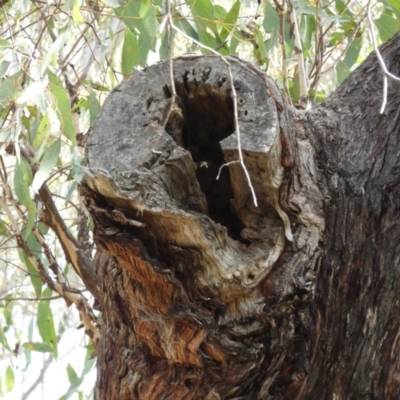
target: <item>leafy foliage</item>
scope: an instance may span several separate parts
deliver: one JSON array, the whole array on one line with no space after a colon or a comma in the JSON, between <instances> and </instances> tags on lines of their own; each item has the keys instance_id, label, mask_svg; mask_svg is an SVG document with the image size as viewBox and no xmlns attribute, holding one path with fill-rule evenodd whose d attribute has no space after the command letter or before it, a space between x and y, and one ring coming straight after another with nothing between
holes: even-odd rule
<instances>
[{"instance_id":1,"label":"leafy foliage","mask_svg":"<svg viewBox=\"0 0 400 400\"><path fill-rule=\"evenodd\" d=\"M65 305L71 304L71 298L58 299L63 294L59 287L86 290L79 277L71 268L70 258L64 251L62 240L44 214L44 200L42 190L48 189L57 208L58 217L66 223L65 227L91 259L93 250L87 230L89 223L81 207L76 190L82 176L84 137L108 93L136 67L143 67L168 56L171 31L167 29L165 0L65 0L56 1L1 1L0 16L0 174L3 191L2 195L0 229L1 251L0 342L7 368L0 378L0 392L15 392L24 376L15 367L24 364L23 369L29 370L33 354L46 353L56 360L60 351L58 344L77 323L77 311L67 312ZM257 2L197 0L187 0L170 6L173 23L185 36L175 32L173 56L188 52L209 53L209 47L223 56L235 54L255 64L275 78L284 91L287 101L296 104L300 98L299 60L296 56L292 25L289 20L288 2L280 0L266 0ZM366 18L367 1L343 0L295 0L293 4L300 30L300 37L306 73L308 98L311 103L320 102L358 66L373 48L365 32L371 28L383 43L400 29L400 8L398 0L379 0L373 4L374 26L369 27ZM83 392L78 390L93 365L88 356L89 339L78 333L72 346L83 346L81 373L75 372L80 364L65 366L69 384L61 395L66 399L77 393L83 399Z\"/></svg>"}]
</instances>

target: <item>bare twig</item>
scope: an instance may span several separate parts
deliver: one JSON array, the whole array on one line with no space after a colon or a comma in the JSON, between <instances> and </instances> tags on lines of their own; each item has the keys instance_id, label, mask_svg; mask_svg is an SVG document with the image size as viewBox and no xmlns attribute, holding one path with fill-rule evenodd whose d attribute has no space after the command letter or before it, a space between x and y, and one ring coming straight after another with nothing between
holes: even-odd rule
<instances>
[{"instance_id":1,"label":"bare twig","mask_svg":"<svg viewBox=\"0 0 400 400\"><path fill-rule=\"evenodd\" d=\"M240 164L245 174L252 196L255 206L258 206L257 200L253 185L252 185L250 176L246 167L244 161L241 145L241 139L239 122L238 118L237 95L236 91L230 62L223 56L214 49L210 47L205 45L193 38L189 36L174 24L171 15L168 16L169 24L172 29L177 32L184 37L189 41L194 43L200 47L211 52L213 54L219 57L224 63L227 67L230 80L230 84L233 101L234 109L234 122L236 134L237 136L238 154L239 155L238 160L223 164L220 169L231 164L236 163ZM219 175L218 173L217 178L218 180Z\"/></svg>"},{"instance_id":2,"label":"bare twig","mask_svg":"<svg viewBox=\"0 0 400 400\"><path fill-rule=\"evenodd\" d=\"M94 344L96 345L100 337L100 332L98 322L91 308L83 295L70 291L64 290L62 283L56 282L49 275L40 259L34 256L31 250L23 236L13 215L7 204L6 194L7 190L3 179L2 183L3 189L3 194L0 198L0 205L9 218L12 231L16 239L18 245L25 253L29 260L37 271L43 283L47 284L50 289L57 292L61 296L69 303L74 303L79 311L82 322L85 328L85 331L93 341ZM57 280L61 277L57 274Z\"/></svg>"},{"instance_id":3,"label":"bare twig","mask_svg":"<svg viewBox=\"0 0 400 400\"><path fill-rule=\"evenodd\" d=\"M43 297L32 298L28 297L5 297L1 298L0 296L0 301L49 301L62 298L62 296L58 295L57 296Z\"/></svg>"},{"instance_id":4,"label":"bare twig","mask_svg":"<svg viewBox=\"0 0 400 400\"><path fill-rule=\"evenodd\" d=\"M382 105L380 110L380 114L383 114L387 103L387 91L388 83L387 81L389 76L392 80L400 81L400 78L388 71L384 60L378 48L373 30L373 22L371 12L371 6L372 0L369 0L367 8L367 12L369 24L369 33L371 41L373 44L374 50L378 59L381 68L384 73L383 90L383 94Z\"/></svg>"},{"instance_id":5,"label":"bare twig","mask_svg":"<svg viewBox=\"0 0 400 400\"><path fill-rule=\"evenodd\" d=\"M30 387L22 396L21 400L25 400L29 398L30 394L35 390L38 385L42 382L47 370L51 363L53 359L51 355L49 355L49 357L44 362L41 370L37 378Z\"/></svg>"}]
</instances>

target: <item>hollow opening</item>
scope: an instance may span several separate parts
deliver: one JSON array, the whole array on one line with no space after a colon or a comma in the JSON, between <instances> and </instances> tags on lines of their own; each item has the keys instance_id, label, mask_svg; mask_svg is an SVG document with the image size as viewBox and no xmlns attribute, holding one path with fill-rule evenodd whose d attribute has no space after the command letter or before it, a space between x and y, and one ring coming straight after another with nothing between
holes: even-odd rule
<instances>
[{"instance_id":1,"label":"hollow opening","mask_svg":"<svg viewBox=\"0 0 400 400\"><path fill-rule=\"evenodd\" d=\"M166 130L179 145L190 151L193 160L197 167L196 176L201 188L207 200L209 215L215 222L219 223L227 228L229 236L236 240L249 243L239 235L244 226L236 214L232 211L231 204L233 197L229 168L227 167L222 168L219 179L216 179L221 166L225 163L224 155L219 142L234 133L234 118L233 103L229 90L198 82L175 82L177 96L173 105L169 103L167 107L171 109L166 126ZM173 98L169 87L165 86L165 93L168 98Z\"/></svg>"}]
</instances>

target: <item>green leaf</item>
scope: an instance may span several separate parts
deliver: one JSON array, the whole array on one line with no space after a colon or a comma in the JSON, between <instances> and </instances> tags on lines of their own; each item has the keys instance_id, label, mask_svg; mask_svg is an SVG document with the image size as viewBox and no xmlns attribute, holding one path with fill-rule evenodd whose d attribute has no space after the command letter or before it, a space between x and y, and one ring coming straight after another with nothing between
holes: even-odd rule
<instances>
[{"instance_id":1,"label":"green leaf","mask_svg":"<svg viewBox=\"0 0 400 400\"><path fill-rule=\"evenodd\" d=\"M265 9L264 16L263 26L266 32L269 33L274 33L276 34L276 36L279 31L279 16L275 8L273 7L267 2Z\"/></svg>"},{"instance_id":2,"label":"green leaf","mask_svg":"<svg viewBox=\"0 0 400 400\"><path fill-rule=\"evenodd\" d=\"M7 105L9 101L15 100L18 96L21 90L20 81L20 72L19 72L1 81L0 82L0 104Z\"/></svg>"},{"instance_id":3,"label":"green leaf","mask_svg":"<svg viewBox=\"0 0 400 400\"><path fill-rule=\"evenodd\" d=\"M72 10L72 18L74 22L76 25L80 25L85 22L85 21L80 12L80 1L78 0L77 2L76 0Z\"/></svg>"},{"instance_id":4,"label":"green leaf","mask_svg":"<svg viewBox=\"0 0 400 400\"><path fill-rule=\"evenodd\" d=\"M234 28L240 11L240 8L241 4L239 0L237 0L233 5L226 15L220 35L222 41L225 41Z\"/></svg>"},{"instance_id":5,"label":"green leaf","mask_svg":"<svg viewBox=\"0 0 400 400\"><path fill-rule=\"evenodd\" d=\"M155 14L155 9L153 5L150 0L141 0L140 8L139 10L139 14L140 18L142 18L143 27L146 31L149 36L152 37L156 37L157 29L157 20Z\"/></svg>"},{"instance_id":6,"label":"green leaf","mask_svg":"<svg viewBox=\"0 0 400 400\"><path fill-rule=\"evenodd\" d=\"M4 78L3 77L6 73L11 63L5 60L0 62L0 78Z\"/></svg>"},{"instance_id":7,"label":"green leaf","mask_svg":"<svg viewBox=\"0 0 400 400\"><path fill-rule=\"evenodd\" d=\"M8 233L6 224L1 220L0 221L0 235L3 236L8 236Z\"/></svg>"},{"instance_id":8,"label":"green leaf","mask_svg":"<svg viewBox=\"0 0 400 400\"><path fill-rule=\"evenodd\" d=\"M4 348L8 350L9 351L11 351L11 349L8 343L6 336L5 336L3 328L0 325L0 342Z\"/></svg>"},{"instance_id":9,"label":"green leaf","mask_svg":"<svg viewBox=\"0 0 400 400\"><path fill-rule=\"evenodd\" d=\"M18 249L18 253L21 261L26 267L33 287L35 291L37 297L40 297L42 291L42 287L43 283L38 275L38 273L26 254L22 249Z\"/></svg>"},{"instance_id":10,"label":"green leaf","mask_svg":"<svg viewBox=\"0 0 400 400\"><path fill-rule=\"evenodd\" d=\"M387 11L381 15L379 19L373 21L378 29L380 38L382 42L385 42L391 38L395 34L400 30L400 26L399 21L389 12Z\"/></svg>"},{"instance_id":11,"label":"green leaf","mask_svg":"<svg viewBox=\"0 0 400 400\"><path fill-rule=\"evenodd\" d=\"M124 21L125 25L133 32L139 32L137 37L139 53L139 64L143 66L146 64L148 54L150 50L155 50L157 39L157 21L155 15L155 9L149 0L138 1L136 0L128 0L123 6L115 8L114 9L115 14Z\"/></svg>"},{"instance_id":12,"label":"green leaf","mask_svg":"<svg viewBox=\"0 0 400 400\"><path fill-rule=\"evenodd\" d=\"M329 46L335 46L341 42L344 38L344 36L342 32L333 32L330 37L329 40Z\"/></svg>"},{"instance_id":13,"label":"green leaf","mask_svg":"<svg viewBox=\"0 0 400 400\"><path fill-rule=\"evenodd\" d=\"M174 25L184 32L190 37L198 41L200 40L197 32L195 29L181 14L177 13L177 19L178 20L174 21Z\"/></svg>"},{"instance_id":14,"label":"green leaf","mask_svg":"<svg viewBox=\"0 0 400 400\"><path fill-rule=\"evenodd\" d=\"M72 383L78 379L78 376L76 372L70 364L68 364L67 367L67 373L69 382Z\"/></svg>"},{"instance_id":15,"label":"green leaf","mask_svg":"<svg viewBox=\"0 0 400 400\"><path fill-rule=\"evenodd\" d=\"M27 207L32 200L29 191L29 187L32 181L32 174L31 167L24 157L21 157L19 162L15 164L14 180L14 184L15 194L17 195L18 199L23 205Z\"/></svg>"},{"instance_id":16,"label":"green leaf","mask_svg":"<svg viewBox=\"0 0 400 400\"><path fill-rule=\"evenodd\" d=\"M37 96L43 93L45 90L47 86L47 81L43 81L39 82L32 82L29 86L25 88L21 94L15 101L17 104L21 105L30 101Z\"/></svg>"},{"instance_id":17,"label":"green leaf","mask_svg":"<svg viewBox=\"0 0 400 400\"><path fill-rule=\"evenodd\" d=\"M129 75L132 71L134 66L139 64L139 54L138 43L136 35L128 28L125 29L124 41L122 49L121 70L124 75Z\"/></svg>"},{"instance_id":18,"label":"green leaf","mask_svg":"<svg viewBox=\"0 0 400 400\"><path fill-rule=\"evenodd\" d=\"M10 48L11 47L11 43L9 41L2 39L0 41L0 50L6 50Z\"/></svg>"},{"instance_id":19,"label":"green leaf","mask_svg":"<svg viewBox=\"0 0 400 400\"><path fill-rule=\"evenodd\" d=\"M21 346L27 350L32 351L40 352L42 353L53 352L54 349L50 346L46 344L37 342L26 342Z\"/></svg>"},{"instance_id":20,"label":"green leaf","mask_svg":"<svg viewBox=\"0 0 400 400\"><path fill-rule=\"evenodd\" d=\"M71 397L74 393L76 393L79 387L83 381L83 376L79 377L78 376L75 371L71 366L72 365L68 364L67 369L67 373L70 384L70 386L67 391L65 395L60 398L64 400L66 400Z\"/></svg>"},{"instance_id":21,"label":"green leaf","mask_svg":"<svg viewBox=\"0 0 400 400\"><path fill-rule=\"evenodd\" d=\"M266 51L266 47L264 42L264 38L262 32L257 30L255 38L258 46L257 55L257 62L260 64L265 64L268 58Z\"/></svg>"},{"instance_id":22,"label":"green leaf","mask_svg":"<svg viewBox=\"0 0 400 400\"><path fill-rule=\"evenodd\" d=\"M5 377L5 383L7 392L9 392L13 390L14 386L14 382L15 378L13 370L9 365L6 370Z\"/></svg>"},{"instance_id":23,"label":"green leaf","mask_svg":"<svg viewBox=\"0 0 400 400\"><path fill-rule=\"evenodd\" d=\"M213 4L212 4L211 0L189 0L190 6L193 16L198 17L205 20L203 22L207 23L208 22L214 21L215 17L215 13Z\"/></svg>"},{"instance_id":24,"label":"green leaf","mask_svg":"<svg viewBox=\"0 0 400 400\"><path fill-rule=\"evenodd\" d=\"M36 208L35 204L32 200L30 194L29 187L32 181L32 174L29 163L22 156L19 163L17 162L15 167L14 178L14 189L17 196L20 202L27 208L28 212L28 224L25 228L25 235L27 236L32 228L34 224L36 216Z\"/></svg>"},{"instance_id":25,"label":"green leaf","mask_svg":"<svg viewBox=\"0 0 400 400\"><path fill-rule=\"evenodd\" d=\"M336 66L337 79L339 84L340 84L349 76L350 72L349 68L348 67L345 62L341 61L339 61Z\"/></svg>"},{"instance_id":26,"label":"green leaf","mask_svg":"<svg viewBox=\"0 0 400 400\"><path fill-rule=\"evenodd\" d=\"M42 337L44 344L51 346L53 352L55 358L57 354L57 340L54 326L54 322L52 312L50 307L51 303L50 301L43 301L45 300L39 302L37 316L37 324L40 336ZM48 287L43 292L43 296L46 297L50 296L52 292Z\"/></svg>"},{"instance_id":27,"label":"green leaf","mask_svg":"<svg viewBox=\"0 0 400 400\"><path fill-rule=\"evenodd\" d=\"M57 113L60 117L62 133L71 141L73 148L76 143L76 134L74 126L72 121L71 106L68 94L62 84L61 80L54 74L49 70L48 73L50 84L50 91L53 95L55 99L55 104L57 111Z\"/></svg>"},{"instance_id":28,"label":"green leaf","mask_svg":"<svg viewBox=\"0 0 400 400\"><path fill-rule=\"evenodd\" d=\"M350 45L346 52L346 55L344 59L344 63L346 64L349 69L355 64L359 56L362 45L362 39L360 36L359 38L355 38Z\"/></svg>"},{"instance_id":29,"label":"green leaf","mask_svg":"<svg viewBox=\"0 0 400 400\"><path fill-rule=\"evenodd\" d=\"M88 103L90 119L90 123L92 124L96 118L100 110L100 104L94 92L92 90L88 98Z\"/></svg>"},{"instance_id":30,"label":"green leaf","mask_svg":"<svg viewBox=\"0 0 400 400\"><path fill-rule=\"evenodd\" d=\"M33 127L33 132L31 132L31 140L33 144L36 149L40 146L49 133L50 131L50 127L51 127L48 114L46 113L42 118L39 124L39 120L35 120L36 124L38 124L38 125L35 133L35 129Z\"/></svg>"},{"instance_id":31,"label":"green leaf","mask_svg":"<svg viewBox=\"0 0 400 400\"><path fill-rule=\"evenodd\" d=\"M32 183L32 189L37 193L40 188L45 181L48 177L53 168L56 164L61 150L61 141L57 139L51 145L45 148L44 154L40 164L39 168L36 173Z\"/></svg>"},{"instance_id":32,"label":"green leaf","mask_svg":"<svg viewBox=\"0 0 400 400\"><path fill-rule=\"evenodd\" d=\"M386 0L384 1L395 9L399 11L400 11L400 2L397 0Z\"/></svg>"}]
</instances>

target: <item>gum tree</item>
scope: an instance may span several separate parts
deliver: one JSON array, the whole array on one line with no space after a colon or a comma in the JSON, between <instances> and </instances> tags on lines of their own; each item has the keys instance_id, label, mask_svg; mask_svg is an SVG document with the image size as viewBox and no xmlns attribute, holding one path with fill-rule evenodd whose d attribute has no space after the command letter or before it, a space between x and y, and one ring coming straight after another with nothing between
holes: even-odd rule
<instances>
[{"instance_id":1,"label":"gum tree","mask_svg":"<svg viewBox=\"0 0 400 400\"><path fill-rule=\"evenodd\" d=\"M49 353L39 379L57 355L57 330L62 336L61 319L52 315L73 304L88 338L87 361L78 374L70 364L67 369L70 386L64 397L69 398L78 388L97 355L96 398L240 398L245 399L398 398L398 389L397 242L399 35L390 38L398 28L399 10L395 1L360 5L355 2L268 2L249 10L236 1L226 6L199 0L181 5L157 2L43 4L2 4L3 38L1 44L2 185L3 287L4 328L0 335L3 348L17 355L23 351L29 364L31 352ZM23 332L15 319L20 310L37 322ZM145 65L154 50L165 62L130 72L135 65ZM385 44L350 73L373 47L376 31ZM5 389L12 391L15 372L9 365L4 376ZM174 56L185 49L206 55ZM98 115L105 96L125 75L126 79L111 92ZM39 300L37 309L23 305L29 300ZM33 289L21 289L28 276ZM328 97L333 82L343 83ZM25 398L36 388L36 382L24 393ZM247 62L230 55L239 53Z\"/></svg>"}]
</instances>

